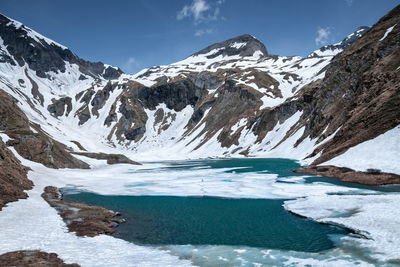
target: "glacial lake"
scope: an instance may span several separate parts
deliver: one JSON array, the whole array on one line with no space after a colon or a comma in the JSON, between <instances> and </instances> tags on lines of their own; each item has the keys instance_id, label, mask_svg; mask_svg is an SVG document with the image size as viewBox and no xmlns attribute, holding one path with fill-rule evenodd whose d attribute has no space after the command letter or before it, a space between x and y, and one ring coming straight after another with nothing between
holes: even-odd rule
<instances>
[{"instance_id":1,"label":"glacial lake","mask_svg":"<svg viewBox=\"0 0 400 267\"><path fill-rule=\"evenodd\" d=\"M214 197L211 191L206 188L203 195L175 196L171 192L167 195L154 195L154 191L147 190L164 177L179 176L179 180L170 184L170 191L179 186L179 181L186 182L185 173L190 177L190 186L201 186L212 181L214 190L221 190L224 186L245 181L247 176L257 177L257 183L263 183L262 177L274 175L273 184L283 188L293 186L312 183L314 178L317 183L346 185L334 179L318 177L306 177L293 173L292 170L301 166L297 162L286 159L208 159L200 160L163 162L163 166L156 168L143 169L131 172L136 178L144 177L143 182L133 182L125 186L135 189L135 195L101 195L89 192L65 189L64 194L64 200L70 202L80 202L104 207L121 213L126 222L118 227L115 236L134 243L153 246L172 245L214 245L239 246L308 252L318 252L328 250L335 247L334 239L349 234L345 229L339 227L317 223L311 220L294 215L283 208L284 201L292 198L283 196L269 198L229 197L229 192L223 197ZM269 187L272 179L268 178L268 184L265 188L261 186L254 188L267 196L271 193L262 191L276 191L275 187ZM237 184L239 191L241 184Z\"/></svg>"}]
</instances>

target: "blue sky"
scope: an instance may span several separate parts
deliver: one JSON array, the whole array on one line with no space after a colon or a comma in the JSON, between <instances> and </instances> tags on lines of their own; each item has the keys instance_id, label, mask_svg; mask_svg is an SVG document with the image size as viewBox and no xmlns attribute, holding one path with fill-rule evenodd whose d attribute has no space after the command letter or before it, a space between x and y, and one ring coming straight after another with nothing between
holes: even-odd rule
<instances>
[{"instance_id":1,"label":"blue sky","mask_svg":"<svg viewBox=\"0 0 400 267\"><path fill-rule=\"evenodd\" d=\"M271 54L304 56L323 45L340 41L359 26L364 25L371 26L381 17L397 5L399 1L389 0L279 0L153 0L134 0L130 1L116 0L70 0L66 1L46 0L0 0L0 12L23 23L44 35L68 47L79 56L89 61L99 61L121 67L126 73L134 73L143 68L155 65L169 64L178 61L211 44L246 33L253 35L263 42Z\"/></svg>"}]
</instances>

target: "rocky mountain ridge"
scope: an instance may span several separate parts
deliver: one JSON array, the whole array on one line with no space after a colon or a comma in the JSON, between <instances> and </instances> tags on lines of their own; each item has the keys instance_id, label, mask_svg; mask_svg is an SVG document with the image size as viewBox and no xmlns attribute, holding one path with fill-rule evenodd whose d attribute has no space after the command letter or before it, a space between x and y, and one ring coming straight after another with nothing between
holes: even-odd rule
<instances>
[{"instance_id":1,"label":"rocky mountain ridge","mask_svg":"<svg viewBox=\"0 0 400 267\"><path fill-rule=\"evenodd\" d=\"M57 43L41 35L17 21L8 18L0 14L0 35L2 39L2 47L0 51L0 62L22 67L26 64L31 70L34 70L37 76L43 78L52 78L48 72L63 73L68 72L68 63L77 65L82 74L78 79L85 79L89 76L98 78L111 79L117 79L122 73L121 69L106 65L100 62L95 63L87 61L81 59L71 52L68 48Z\"/></svg>"},{"instance_id":2,"label":"rocky mountain ridge","mask_svg":"<svg viewBox=\"0 0 400 267\"><path fill-rule=\"evenodd\" d=\"M332 45L326 45L315 51L310 54L309 57L323 56L332 55L336 55L337 53L342 51L351 45L364 35L370 28L371 27L365 26L359 26L356 31L348 36L340 42Z\"/></svg>"},{"instance_id":3,"label":"rocky mountain ridge","mask_svg":"<svg viewBox=\"0 0 400 267\"><path fill-rule=\"evenodd\" d=\"M400 123L397 108L399 69L399 30L395 25L388 34L388 29L400 21L398 6L371 28L359 28L340 43L317 50L308 57L287 57L270 55L262 43L250 35L244 35L211 45L181 61L169 65L152 67L133 75L124 74L120 69L99 63L90 63L79 58L67 49L6 17L0 15L0 89L17 100L18 107L26 117L28 131L37 132L59 144L60 149L53 153L71 156L67 165L45 165L51 167L82 167L77 159L70 155L68 151L122 154L139 161L144 160L230 156L283 157L304 160L318 164L328 161L344 153L350 148L392 129ZM9 134L13 141L8 142L16 147L27 138ZM22 153L23 157L35 158Z\"/></svg>"}]
</instances>

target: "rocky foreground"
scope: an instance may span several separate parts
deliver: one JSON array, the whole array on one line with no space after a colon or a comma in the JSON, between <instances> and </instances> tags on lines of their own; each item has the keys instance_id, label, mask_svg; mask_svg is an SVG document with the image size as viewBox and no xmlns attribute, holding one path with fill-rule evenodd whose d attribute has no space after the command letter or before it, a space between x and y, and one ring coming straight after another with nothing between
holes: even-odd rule
<instances>
[{"instance_id":1,"label":"rocky foreground","mask_svg":"<svg viewBox=\"0 0 400 267\"><path fill-rule=\"evenodd\" d=\"M81 265L75 264L65 264L62 260L58 258L57 254L53 253L46 253L41 251L35 250L25 250L19 251L10 252L0 255L0 266L16 266L20 267L24 266L41 267L47 267L51 266L56 267L78 267Z\"/></svg>"},{"instance_id":2,"label":"rocky foreground","mask_svg":"<svg viewBox=\"0 0 400 267\"><path fill-rule=\"evenodd\" d=\"M91 237L102 234L106 234L110 235L116 232L114 229L118 224L125 222L123 218L117 218L121 215L118 213L114 213L104 208L96 206L90 206L80 203L67 203L62 200L62 196L58 188L51 186L47 186L44 190L42 197L48 202L50 206L55 208L68 226L69 231L75 232L77 236L87 236Z\"/></svg>"}]
</instances>

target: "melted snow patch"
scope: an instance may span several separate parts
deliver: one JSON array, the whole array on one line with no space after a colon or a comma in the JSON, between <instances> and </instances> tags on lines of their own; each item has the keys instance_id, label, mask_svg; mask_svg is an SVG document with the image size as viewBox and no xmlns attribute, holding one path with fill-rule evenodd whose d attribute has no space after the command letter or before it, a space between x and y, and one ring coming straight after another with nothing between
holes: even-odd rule
<instances>
[{"instance_id":1,"label":"melted snow patch","mask_svg":"<svg viewBox=\"0 0 400 267\"><path fill-rule=\"evenodd\" d=\"M240 48L245 46L247 44L244 42L236 42L232 44L229 46L237 49L241 49Z\"/></svg>"}]
</instances>

